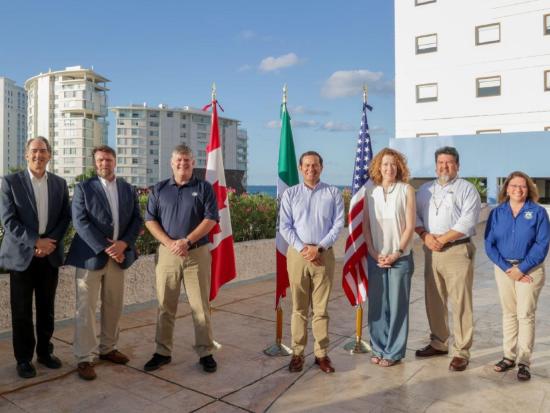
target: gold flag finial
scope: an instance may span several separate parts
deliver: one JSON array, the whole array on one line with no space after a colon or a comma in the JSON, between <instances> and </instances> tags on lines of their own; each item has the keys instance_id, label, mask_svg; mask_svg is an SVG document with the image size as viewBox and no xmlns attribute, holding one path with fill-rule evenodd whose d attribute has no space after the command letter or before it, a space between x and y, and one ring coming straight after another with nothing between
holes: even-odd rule
<instances>
[{"instance_id":1,"label":"gold flag finial","mask_svg":"<svg viewBox=\"0 0 550 413\"><path fill-rule=\"evenodd\" d=\"M212 84L212 91L211 95L212 97L212 101L216 100L216 85L214 81Z\"/></svg>"},{"instance_id":2,"label":"gold flag finial","mask_svg":"<svg viewBox=\"0 0 550 413\"><path fill-rule=\"evenodd\" d=\"M286 82L283 87L283 104L286 104L287 102L287 94L288 90Z\"/></svg>"},{"instance_id":3,"label":"gold flag finial","mask_svg":"<svg viewBox=\"0 0 550 413\"><path fill-rule=\"evenodd\" d=\"M368 95L368 88L366 84L364 84L363 87L363 99L364 103L367 103Z\"/></svg>"}]
</instances>

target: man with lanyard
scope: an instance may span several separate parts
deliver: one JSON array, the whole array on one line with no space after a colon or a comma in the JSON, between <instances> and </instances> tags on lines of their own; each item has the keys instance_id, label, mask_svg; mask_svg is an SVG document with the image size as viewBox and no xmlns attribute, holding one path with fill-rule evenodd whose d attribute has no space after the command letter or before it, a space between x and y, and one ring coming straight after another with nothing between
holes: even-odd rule
<instances>
[{"instance_id":1,"label":"man with lanyard","mask_svg":"<svg viewBox=\"0 0 550 413\"><path fill-rule=\"evenodd\" d=\"M342 197L339 190L320 181L320 177L323 167L323 159L317 152L309 151L301 155L299 162L300 171L304 182L287 189L282 196L280 212L280 232L288 243L287 263L293 306L291 325L293 355L289 367L290 372L298 372L303 369L304 359L304 349L307 342L307 327L309 308L313 311L312 329L315 340L315 363L327 374L335 371L327 354L329 341L328 330L329 318L327 308L332 285L335 262L332 246L336 241L344 223L344 210Z\"/></svg>"},{"instance_id":2,"label":"man with lanyard","mask_svg":"<svg viewBox=\"0 0 550 413\"><path fill-rule=\"evenodd\" d=\"M173 348L173 333L181 286L183 282L192 313L195 333L195 348L204 371L211 373L217 371L217 364L212 355L217 348L213 339L210 319L209 302L211 279L211 257L208 247L208 234L219 219L217 203L212 186L207 182L193 177L193 170L195 163L191 149L185 145L177 145L172 152L171 165L173 176L156 184L150 193L145 218L147 228L160 243L156 271L157 295L159 304L156 335L156 350L152 358L144 365L144 370L151 371L171 362L171 356Z\"/></svg>"},{"instance_id":3,"label":"man with lanyard","mask_svg":"<svg viewBox=\"0 0 550 413\"><path fill-rule=\"evenodd\" d=\"M438 178L421 186L417 193L417 222L415 230L424 243L425 261L425 290L426 310L431 332L430 343L425 347L416 351L416 357L428 357L448 353L449 331L447 301L451 303L454 335L453 358L448 369L455 371L464 371L469 363L473 334L472 289L473 279L473 267L475 248L470 237L474 235L480 212L480 198L476 189L470 182L457 177L459 166L459 155L455 147L442 147L435 152L436 172Z\"/></svg>"}]
</instances>

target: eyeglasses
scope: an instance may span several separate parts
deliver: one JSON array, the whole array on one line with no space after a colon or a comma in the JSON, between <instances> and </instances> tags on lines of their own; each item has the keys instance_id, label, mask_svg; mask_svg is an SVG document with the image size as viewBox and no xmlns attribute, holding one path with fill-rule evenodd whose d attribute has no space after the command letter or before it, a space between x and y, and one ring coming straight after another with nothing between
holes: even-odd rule
<instances>
[{"instance_id":1,"label":"eyeglasses","mask_svg":"<svg viewBox=\"0 0 550 413\"><path fill-rule=\"evenodd\" d=\"M509 184L508 187L512 189L519 189L526 190L527 188L527 186L523 185L515 185Z\"/></svg>"}]
</instances>

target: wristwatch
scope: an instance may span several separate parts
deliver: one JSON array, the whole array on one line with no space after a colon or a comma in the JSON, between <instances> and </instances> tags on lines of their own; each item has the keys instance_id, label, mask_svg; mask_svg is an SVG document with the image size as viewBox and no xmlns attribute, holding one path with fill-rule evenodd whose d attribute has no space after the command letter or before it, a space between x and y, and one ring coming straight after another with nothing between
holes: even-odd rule
<instances>
[{"instance_id":1,"label":"wristwatch","mask_svg":"<svg viewBox=\"0 0 550 413\"><path fill-rule=\"evenodd\" d=\"M403 256L404 251L402 249L398 249L397 251L401 257L402 254Z\"/></svg>"},{"instance_id":2,"label":"wristwatch","mask_svg":"<svg viewBox=\"0 0 550 413\"><path fill-rule=\"evenodd\" d=\"M184 238L184 241L186 241L188 249L189 248L191 247L193 243L187 238Z\"/></svg>"},{"instance_id":3,"label":"wristwatch","mask_svg":"<svg viewBox=\"0 0 550 413\"><path fill-rule=\"evenodd\" d=\"M323 253L325 250L325 248L320 246L319 248L318 246L318 251L319 253Z\"/></svg>"}]
</instances>

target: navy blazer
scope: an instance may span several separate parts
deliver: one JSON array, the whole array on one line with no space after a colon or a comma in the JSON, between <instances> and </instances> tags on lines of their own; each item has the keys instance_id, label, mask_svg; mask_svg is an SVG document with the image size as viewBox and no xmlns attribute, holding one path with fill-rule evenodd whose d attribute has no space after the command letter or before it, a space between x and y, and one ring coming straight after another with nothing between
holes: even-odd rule
<instances>
[{"instance_id":1,"label":"navy blazer","mask_svg":"<svg viewBox=\"0 0 550 413\"><path fill-rule=\"evenodd\" d=\"M0 217L4 230L4 236L0 250L0 268L20 272L26 270L30 264L33 257L36 242L39 237L39 227L36 201L28 169L2 177L0 195ZM46 230L42 237L56 239L56 250L47 256L51 265L58 268L63 262L63 238L70 223L70 211L68 189L65 179L46 171L47 175L48 197L48 220Z\"/></svg>"},{"instance_id":2,"label":"navy blazer","mask_svg":"<svg viewBox=\"0 0 550 413\"><path fill-rule=\"evenodd\" d=\"M90 270L102 269L107 263L109 257L104 251L111 243L107 240L113 238L114 230L114 223L107 197L104 189L97 176L75 185L72 203L72 211L73 225L76 231L65 264ZM140 214L139 204L135 189L122 178L116 178L118 194L119 216L119 234L118 239L126 242L129 246L125 251L125 260L119 265L123 269L128 268L137 258L137 253L135 249L135 242L142 227L143 221Z\"/></svg>"}]
</instances>

